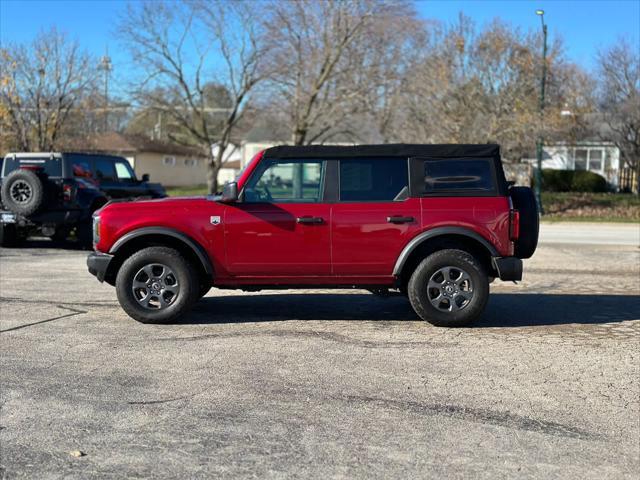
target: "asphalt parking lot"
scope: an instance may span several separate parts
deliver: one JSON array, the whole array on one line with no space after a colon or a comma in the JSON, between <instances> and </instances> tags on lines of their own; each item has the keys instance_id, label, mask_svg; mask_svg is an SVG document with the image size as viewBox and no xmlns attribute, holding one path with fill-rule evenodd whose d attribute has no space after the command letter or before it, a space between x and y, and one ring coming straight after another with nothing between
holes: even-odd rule
<instances>
[{"instance_id":1,"label":"asphalt parking lot","mask_svg":"<svg viewBox=\"0 0 640 480\"><path fill-rule=\"evenodd\" d=\"M578 243L561 234L547 236L533 259L525 264L525 280L520 284L493 283L491 301L481 322L472 329L440 329L417 320L404 297L379 298L362 291L330 291L235 293L212 290L183 321L170 325L140 325L126 316L118 306L113 288L99 283L85 271L85 252L34 242L25 248L0 250L0 462L3 478L206 478L217 477L296 478L447 477L458 478L635 478L640 467L640 252L631 232L632 241L604 242L597 239ZM85 456L69 455L79 449Z\"/></svg>"}]
</instances>

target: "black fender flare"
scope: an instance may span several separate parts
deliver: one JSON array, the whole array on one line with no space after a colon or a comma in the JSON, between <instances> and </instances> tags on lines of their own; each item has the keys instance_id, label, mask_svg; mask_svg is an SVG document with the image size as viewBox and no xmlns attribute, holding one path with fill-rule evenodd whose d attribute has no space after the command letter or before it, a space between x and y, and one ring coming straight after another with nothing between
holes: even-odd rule
<instances>
[{"instance_id":1,"label":"black fender flare","mask_svg":"<svg viewBox=\"0 0 640 480\"><path fill-rule=\"evenodd\" d=\"M149 235L162 235L171 237L180 241L190 248L199 260L207 275L212 277L214 273L212 263L206 250L197 242L187 235L177 230L166 227L145 227L133 230L124 235L116 241L109 251L110 254L115 255L117 251L133 239Z\"/></svg>"},{"instance_id":2,"label":"black fender flare","mask_svg":"<svg viewBox=\"0 0 640 480\"><path fill-rule=\"evenodd\" d=\"M399 276L407 260L415 249L424 242L439 236L448 235L458 235L465 236L474 240L481 244L488 252L493 257L500 257L499 253L491 243L482 236L474 231L464 227L452 227L437 227L423 232L416 236L404 247L397 260L393 270L393 275Z\"/></svg>"}]
</instances>

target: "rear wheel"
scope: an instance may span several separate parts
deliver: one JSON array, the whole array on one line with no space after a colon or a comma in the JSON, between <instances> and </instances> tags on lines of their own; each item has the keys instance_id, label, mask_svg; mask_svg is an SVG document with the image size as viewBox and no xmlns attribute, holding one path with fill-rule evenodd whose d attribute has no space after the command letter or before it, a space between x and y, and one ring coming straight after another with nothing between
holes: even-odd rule
<instances>
[{"instance_id":1,"label":"rear wheel","mask_svg":"<svg viewBox=\"0 0 640 480\"><path fill-rule=\"evenodd\" d=\"M489 296L489 288L488 277L480 262L468 253L460 250L447 249L436 252L430 255L421 262L413 273L409 281L407 290L410 302L416 313L423 319L436 326L457 327L468 325L477 319L483 312Z\"/></svg>"},{"instance_id":2,"label":"rear wheel","mask_svg":"<svg viewBox=\"0 0 640 480\"><path fill-rule=\"evenodd\" d=\"M126 260L119 269L116 279L116 292L120 304L127 314L136 320L145 323L165 323L173 321L188 311L198 297L200 290L198 276L192 265L176 250L165 247L150 247L137 252Z\"/></svg>"}]
</instances>

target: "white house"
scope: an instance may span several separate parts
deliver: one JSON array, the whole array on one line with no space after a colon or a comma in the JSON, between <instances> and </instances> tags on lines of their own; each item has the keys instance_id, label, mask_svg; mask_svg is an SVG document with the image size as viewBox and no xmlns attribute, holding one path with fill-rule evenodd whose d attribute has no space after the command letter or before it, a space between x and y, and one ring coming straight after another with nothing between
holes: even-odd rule
<instances>
[{"instance_id":1,"label":"white house","mask_svg":"<svg viewBox=\"0 0 640 480\"><path fill-rule=\"evenodd\" d=\"M618 189L620 177L620 151L612 142L596 141L584 141L573 143L559 143L547 145L543 148L543 160L542 165L543 169L572 170L588 170L603 176L612 187ZM534 165L537 159L529 158L523 160Z\"/></svg>"}]
</instances>

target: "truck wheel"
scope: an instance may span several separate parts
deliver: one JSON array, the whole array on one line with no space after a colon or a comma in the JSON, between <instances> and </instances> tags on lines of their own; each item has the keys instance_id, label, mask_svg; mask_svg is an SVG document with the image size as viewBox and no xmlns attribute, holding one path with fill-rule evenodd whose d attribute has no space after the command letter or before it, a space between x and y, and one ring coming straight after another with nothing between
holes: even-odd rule
<instances>
[{"instance_id":1,"label":"truck wheel","mask_svg":"<svg viewBox=\"0 0 640 480\"><path fill-rule=\"evenodd\" d=\"M537 247L539 232L539 215L535 196L532 189L528 187L510 187L509 194L512 200L514 208L518 210L520 218L519 229L520 233L519 238L515 243L515 256L521 259L526 259L531 257L534 253Z\"/></svg>"},{"instance_id":2,"label":"truck wheel","mask_svg":"<svg viewBox=\"0 0 640 480\"><path fill-rule=\"evenodd\" d=\"M15 247L18 243L19 237L17 229L14 224L8 224L0 223L0 247Z\"/></svg>"},{"instance_id":3,"label":"truck wheel","mask_svg":"<svg viewBox=\"0 0 640 480\"><path fill-rule=\"evenodd\" d=\"M197 299L200 290L198 276L192 265L177 251L166 247L150 247L139 251L127 259L119 269L116 279L116 292L120 304L127 314L136 320L143 323L168 323L185 314Z\"/></svg>"},{"instance_id":4,"label":"truck wheel","mask_svg":"<svg viewBox=\"0 0 640 480\"><path fill-rule=\"evenodd\" d=\"M29 170L19 169L10 173L3 181L1 190L2 200L6 208L15 213L26 216L34 214L43 204L44 200L44 186L40 178L33 172Z\"/></svg>"},{"instance_id":5,"label":"truck wheel","mask_svg":"<svg viewBox=\"0 0 640 480\"><path fill-rule=\"evenodd\" d=\"M451 327L459 327L468 325L478 318L484 310L489 297L489 287L487 275L479 261L469 254L461 250L448 249L436 252L430 255L421 262L411 276L408 285L408 294L411 305L417 314L424 320L436 326Z\"/></svg>"}]
</instances>

